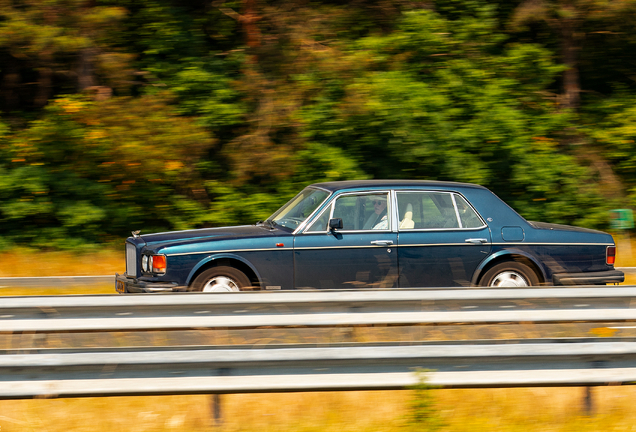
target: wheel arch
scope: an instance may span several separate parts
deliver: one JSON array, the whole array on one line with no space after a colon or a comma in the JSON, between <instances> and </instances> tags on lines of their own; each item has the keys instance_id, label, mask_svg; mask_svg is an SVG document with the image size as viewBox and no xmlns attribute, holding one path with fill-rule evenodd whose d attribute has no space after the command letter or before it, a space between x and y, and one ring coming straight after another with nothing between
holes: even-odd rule
<instances>
[{"instance_id":1,"label":"wheel arch","mask_svg":"<svg viewBox=\"0 0 636 432\"><path fill-rule=\"evenodd\" d=\"M474 273L471 283L472 286L478 286L481 278L488 270L494 266L507 261L519 262L526 265L532 269L536 274L540 284L546 284L547 276L543 266L541 264L535 257L528 253L518 249L506 249L494 253L481 263Z\"/></svg>"},{"instance_id":2,"label":"wheel arch","mask_svg":"<svg viewBox=\"0 0 636 432\"><path fill-rule=\"evenodd\" d=\"M257 269L248 261L242 257L234 254L219 254L217 255L209 256L199 262L191 271L186 280L186 283L189 287L199 274L210 268L220 266L227 266L235 268L243 272L254 286L261 286L261 278Z\"/></svg>"}]
</instances>

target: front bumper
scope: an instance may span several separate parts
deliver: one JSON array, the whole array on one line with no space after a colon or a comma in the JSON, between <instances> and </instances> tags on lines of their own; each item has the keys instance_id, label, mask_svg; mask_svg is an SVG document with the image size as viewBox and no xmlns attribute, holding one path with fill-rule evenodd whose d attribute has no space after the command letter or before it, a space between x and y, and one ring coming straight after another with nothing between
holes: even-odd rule
<instances>
[{"instance_id":1,"label":"front bumper","mask_svg":"<svg viewBox=\"0 0 636 432\"><path fill-rule=\"evenodd\" d=\"M624 272L617 270L608 270L608 271L573 273L553 274L553 285L592 285L615 284L624 282Z\"/></svg>"},{"instance_id":2,"label":"front bumper","mask_svg":"<svg viewBox=\"0 0 636 432\"><path fill-rule=\"evenodd\" d=\"M115 288L118 293L147 293L170 292L178 292L187 290L187 286L180 286L174 282L151 282L127 277L125 273L122 275L116 274L115 279Z\"/></svg>"}]
</instances>

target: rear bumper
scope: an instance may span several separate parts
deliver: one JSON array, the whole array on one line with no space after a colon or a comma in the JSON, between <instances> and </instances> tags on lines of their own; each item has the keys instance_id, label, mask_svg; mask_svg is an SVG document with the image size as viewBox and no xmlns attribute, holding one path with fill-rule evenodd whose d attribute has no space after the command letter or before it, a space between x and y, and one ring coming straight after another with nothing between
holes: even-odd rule
<instances>
[{"instance_id":1,"label":"rear bumper","mask_svg":"<svg viewBox=\"0 0 636 432\"><path fill-rule=\"evenodd\" d=\"M128 278L125 273L122 275L116 274L115 279L115 288L118 293L150 293L184 291L188 290L186 286L180 286L174 282L152 282L129 278Z\"/></svg>"},{"instance_id":2,"label":"rear bumper","mask_svg":"<svg viewBox=\"0 0 636 432\"><path fill-rule=\"evenodd\" d=\"M593 272L573 273L553 274L553 285L589 285L624 283L624 272L617 270L607 270L609 271Z\"/></svg>"}]
</instances>

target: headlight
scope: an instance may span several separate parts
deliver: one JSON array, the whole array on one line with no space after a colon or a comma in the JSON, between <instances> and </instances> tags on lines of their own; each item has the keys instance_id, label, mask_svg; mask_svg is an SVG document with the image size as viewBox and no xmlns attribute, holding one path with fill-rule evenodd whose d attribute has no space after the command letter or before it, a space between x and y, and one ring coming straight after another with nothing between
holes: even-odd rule
<instances>
[{"instance_id":1,"label":"headlight","mask_svg":"<svg viewBox=\"0 0 636 432\"><path fill-rule=\"evenodd\" d=\"M142 271L146 273L152 273L160 275L165 274L167 261L165 255L142 255Z\"/></svg>"}]
</instances>

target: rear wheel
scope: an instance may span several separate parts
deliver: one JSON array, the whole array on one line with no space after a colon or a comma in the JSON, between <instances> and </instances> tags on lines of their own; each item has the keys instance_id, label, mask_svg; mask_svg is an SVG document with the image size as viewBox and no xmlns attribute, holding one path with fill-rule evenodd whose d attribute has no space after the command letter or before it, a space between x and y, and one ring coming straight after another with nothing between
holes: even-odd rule
<instances>
[{"instance_id":1,"label":"rear wheel","mask_svg":"<svg viewBox=\"0 0 636 432\"><path fill-rule=\"evenodd\" d=\"M495 287L518 287L539 286L539 280L536 274L531 268L524 264L510 261L512 262L505 262L495 265L484 274L480 281L480 286Z\"/></svg>"},{"instance_id":2,"label":"rear wheel","mask_svg":"<svg viewBox=\"0 0 636 432\"><path fill-rule=\"evenodd\" d=\"M195 279L190 288L191 291L210 292L225 292L240 291L251 286L249 278L242 272L232 267L224 266L219 266L208 269L204 271Z\"/></svg>"}]
</instances>

